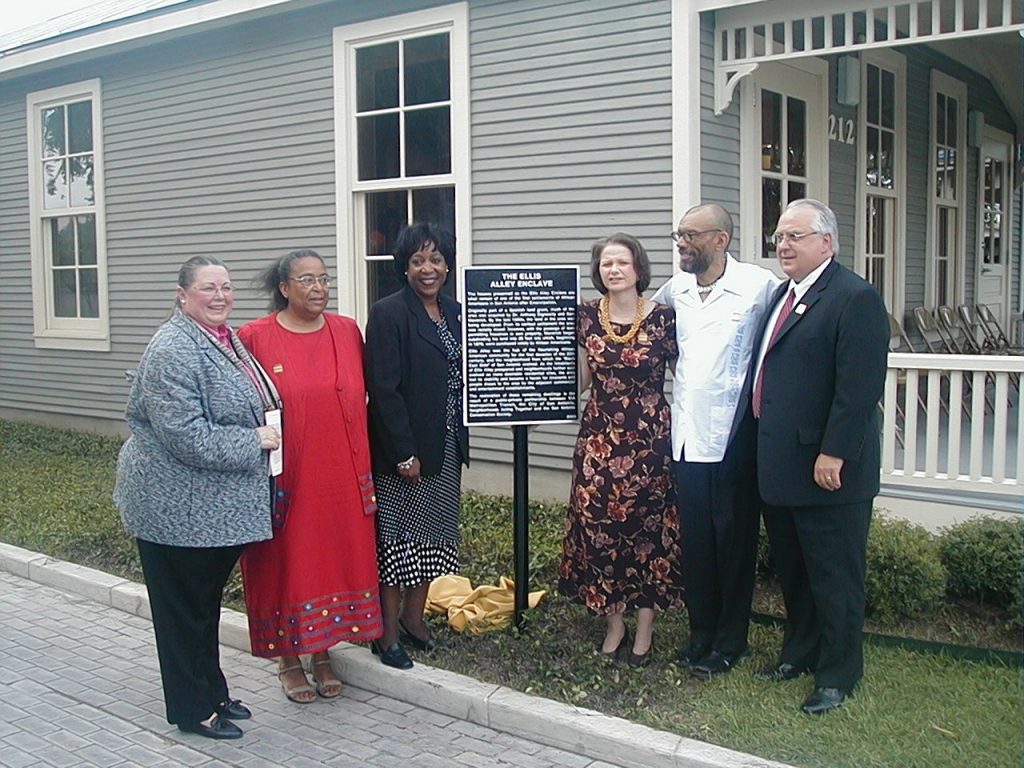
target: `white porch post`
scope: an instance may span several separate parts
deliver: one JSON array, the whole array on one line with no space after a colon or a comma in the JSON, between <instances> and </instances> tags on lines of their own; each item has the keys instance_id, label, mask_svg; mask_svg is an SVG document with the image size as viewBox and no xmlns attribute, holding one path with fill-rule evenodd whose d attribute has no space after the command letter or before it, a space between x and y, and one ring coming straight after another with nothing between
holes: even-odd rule
<instances>
[{"instance_id":1,"label":"white porch post","mask_svg":"<svg viewBox=\"0 0 1024 768\"><path fill-rule=\"evenodd\" d=\"M700 59L701 29L700 15L695 0L673 0L671 19L672 41L672 195L673 217L677 219L688 208L701 202L701 160L700 145L701 99L700 86L701 82ZM675 226L675 220L669 224Z\"/></svg>"}]
</instances>

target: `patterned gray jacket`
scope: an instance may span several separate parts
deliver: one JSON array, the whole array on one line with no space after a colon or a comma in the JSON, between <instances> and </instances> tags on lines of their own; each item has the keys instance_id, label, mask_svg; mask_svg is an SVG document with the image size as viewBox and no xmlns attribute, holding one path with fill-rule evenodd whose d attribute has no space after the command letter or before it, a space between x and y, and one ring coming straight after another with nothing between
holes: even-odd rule
<instances>
[{"instance_id":1,"label":"patterned gray jacket","mask_svg":"<svg viewBox=\"0 0 1024 768\"><path fill-rule=\"evenodd\" d=\"M129 535L151 542L171 546L209 547L228 546L272 538L267 455L261 448L256 427L263 424L263 410L259 394L247 377L193 321L178 311L157 330L143 354L129 394L126 415L132 434L119 453L114 499Z\"/></svg>"}]
</instances>

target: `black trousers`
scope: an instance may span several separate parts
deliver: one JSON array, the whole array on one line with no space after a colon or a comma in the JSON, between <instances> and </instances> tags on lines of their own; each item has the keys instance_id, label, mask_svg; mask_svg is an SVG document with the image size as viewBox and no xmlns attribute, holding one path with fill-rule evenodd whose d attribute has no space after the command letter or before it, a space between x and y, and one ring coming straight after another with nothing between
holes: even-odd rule
<instances>
[{"instance_id":1,"label":"black trousers","mask_svg":"<svg viewBox=\"0 0 1024 768\"><path fill-rule=\"evenodd\" d=\"M228 700L228 686L219 665L219 623L223 588L244 547L240 545L227 547L198 548L167 546L136 539L150 601L168 722L174 724L194 724L214 714L215 706Z\"/></svg>"},{"instance_id":2,"label":"black trousers","mask_svg":"<svg viewBox=\"0 0 1024 768\"><path fill-rule=\"evenodd\" d=\"M740 427L721 463L693 463L685 460L675 463L678 503L682 535L682 570L692 643L711 645L712 649L724 654L738 654L746 648L755 575L760 502L757 487L754 425L750 417Z\"/></svg>"},{"instance_id":3,"label":"black trousers","mask_svg":"<svg viewBox=\"0 0 1024 768\"><path fill-rule=\"evenodd\" d=\"M790 507L764 506L764 519L786 607L787 619L779 661L814 669L816 686L850 690L863 675L863 649L862 638L865 604L866 546L873 502L867 501L853 504L810 507Z\"/></svg>"}]
</instances>

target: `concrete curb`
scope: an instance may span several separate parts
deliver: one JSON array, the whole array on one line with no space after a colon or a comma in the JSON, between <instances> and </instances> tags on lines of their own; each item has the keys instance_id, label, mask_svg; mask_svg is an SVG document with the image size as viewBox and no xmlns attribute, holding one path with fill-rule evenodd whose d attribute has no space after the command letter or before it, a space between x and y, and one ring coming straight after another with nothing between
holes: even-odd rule
<instances>
[{"instance_id":1,"label":"concrete curb","mask_svg":"<svg viewBox=\"0 0 1024 768\"><path fill-rule=\"evenodd\" d=\"M419 663L410 671L394 670L379 663L366 648L341 642L330 651L340 677L355 687L398 699L440 713L625 768L790 768L780 763L657 730L619 718L511 690ZM147 619L151 618L146 586L85 567L63 561L0 542L0 568L13 574ZM240 612L224 609L220 628L222 644L247 652L250 648L246 616Z\"/></svg>"}]
</instances>

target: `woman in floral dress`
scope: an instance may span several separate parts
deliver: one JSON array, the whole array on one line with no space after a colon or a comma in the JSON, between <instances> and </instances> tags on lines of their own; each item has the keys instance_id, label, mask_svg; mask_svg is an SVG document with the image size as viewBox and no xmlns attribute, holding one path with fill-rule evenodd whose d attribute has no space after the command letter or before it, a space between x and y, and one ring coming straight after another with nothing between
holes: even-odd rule
<instances>
[{"instance_id":1,"label":"woman in floral dress","mask_svg":"<svg viewBox=\"0 0 1024 768\"><path fill-rule=\"evenodd\" d=\"M607 626L601 652L614 661L629 647L629 632L624 620L626 610L637 610L637 626L629 656L630 667L645 666L651 659L655 610L683 606L680 571L679 524L672 483L669 404L664 394L665 369L677 353L673 310L646 300L641 295L650 283L650 264L643 245L630 235L618 232L593 244L590 267L592 282L603 298L579 306L577 336L587 358L582 368L583 389L592 388L575 447L571 495L565 528L559 590L595 615L605 616Z\"/></svg>"}]
</instances>

